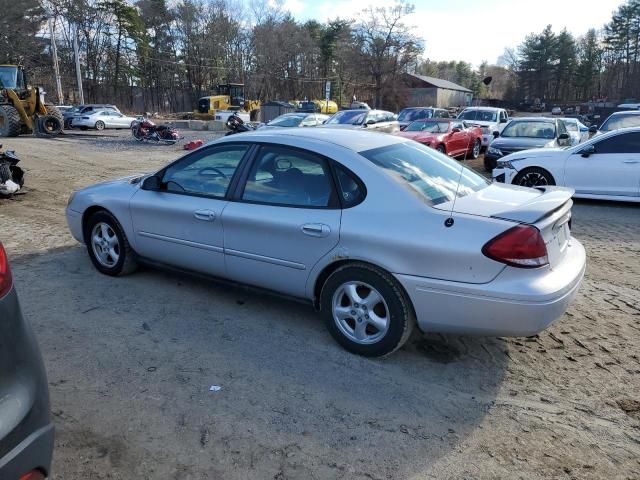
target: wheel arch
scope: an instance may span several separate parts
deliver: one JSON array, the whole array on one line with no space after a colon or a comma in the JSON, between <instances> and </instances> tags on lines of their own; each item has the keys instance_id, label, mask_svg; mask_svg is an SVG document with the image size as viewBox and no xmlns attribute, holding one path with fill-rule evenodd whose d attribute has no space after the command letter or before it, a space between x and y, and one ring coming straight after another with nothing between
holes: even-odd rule
<instances>
[{"instance_id":1,"label":"wheel arch","mask_svg":"<svg viewBox=\"0 0 640 480\"><path fill-rule=\"evenodd\" d=\"M553 181L556 186L558 183L556 178L550 170L546 168L539 165L528 165L517 172L517 173L513 178L511 183L514 185L517 185L513 182L521 175L530 170L536 169L541 170L547 174Z\"/></svg>"},{"instance_id":2,"label":"wheel arch","mask_svg":"<svg viewBox=\"0 0 640 480\"><path fill-rule=\"evenodd\" d=\"M111 215L122 225L120 221L116 215L111 211L105 207L101 205L93 205L84 210L82 217L82 232L84 243L87 244L87 222L92 215L98 212L103 211L108 213Z\"/></svg>"},{"instance_id":3,"label":"wheel arch","mask_svg":"<svg viewBox=\"0 0 640 480\"><path fill-rule=\"evenodd\" d=\"M405 297L415 317L415 310L411 298L405 288L395 277L389 270L369 261L355 258L349 258L347 259L340 259L332 262L325 266L315 278L313 289L313 305L316 310L320 312L320 298L322 290L328 279L335 271L342 267L350 265L364 265L370 267L383 273L394 279L398 287Z\"/></svg>"}]
</instances>

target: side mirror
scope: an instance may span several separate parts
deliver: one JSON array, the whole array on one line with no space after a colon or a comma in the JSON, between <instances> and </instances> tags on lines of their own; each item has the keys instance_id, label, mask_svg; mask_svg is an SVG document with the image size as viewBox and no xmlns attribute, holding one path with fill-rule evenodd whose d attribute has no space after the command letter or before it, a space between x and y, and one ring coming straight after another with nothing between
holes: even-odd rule
<instances>
[{"instance_id":1,"label":"side mirror","mask_svg":"<svg viewBox=\"0 0 640 480\"><path fill-rule=\"evenodd\" d=\"M452 129L451 132L452 133L456 133L461 132L461 129L456 127Z\"/></svg>"},{"instance_id":2,"label":"side mirror","mask_svg":"<svg viewBox=\"0 0 640 480\"><path fill-rule=\"evenodd\" d=\"M591 125L588 131L593 134L597 133L598 129L596 125Z\"/></svg>"},{"instance_id":3,"label":"side mirror","mask_svg":"<svg viewBox=\"0 0 640 480\"><path fill-rule=\"evenodd\" d=\"M141 189L149 191L160 191L162 182L160 178L156 175L152 175L152 176L146 178L143 182L141 186Z\"/></svg>"},{"instance_id":4,"label":"side mirror","mask_svg":"<svg viewBox=\"0 0 640 480\"><path fill-rule=\"evenodd\" d=\"M558 136L558 140L568 140L570 137L568 133L563 133Z\"/></svg>"},{"instance_id":5,"label":"side mirror","mask_svg":"<svg viewBox=\"0 0 640 480\"><path fill-rule=\"evenodd\" d=\"M595 146L592 144L587 146L580 151L581 156L586 158L593 154L597 153L596 152Z\"/></svg>"},{"instance_id":6,"label":"side mirror","mask_svg":"<svg viewBox=\"0 0 640 480\"><path fill-rule=\"evenodd\" d=\"M505 118L501 118L500 121L500 123L507 123L508 120Z\"/></svg>"},{"instance_id":7,"label":"side mirror","mask_svg":"<svg viewBox=\"0 0 640 480\"><path fill-rule=\"evenodd\" d=\"M494 131L493 134L494 139L496 139L500 136L500 132L496 131Z\"/></svg>"}]
</instances>

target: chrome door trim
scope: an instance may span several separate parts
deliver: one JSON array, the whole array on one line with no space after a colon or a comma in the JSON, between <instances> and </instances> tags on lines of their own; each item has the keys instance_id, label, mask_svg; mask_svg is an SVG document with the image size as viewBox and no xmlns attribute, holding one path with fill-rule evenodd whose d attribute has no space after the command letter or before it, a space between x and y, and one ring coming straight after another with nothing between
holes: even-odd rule
<instances>
[{"instance_id":1,"label":"chrome door trim","mask_svg":"<svg viewBox=\"0 0 640 480\"><path fill-rule=\"evenodd\" d=\"M138 235L145 237L168 242L192 247L215 252L220 253L224 253L224 248L190 241L147 232L139 231Z\"/></svg>"},{"instance_id":2,"label":"chrome door trim","mask_svg":"<svg viewBox=\"0 0 640 480\"><path fill-rule=\"evenodd\" d=\"M225 249L225 254L236 257L259 261L276 265L281 266L292 268L298 270L306 270L306 265L277 258L271 257L230 249Z\"/></svg>"}]
</instances>

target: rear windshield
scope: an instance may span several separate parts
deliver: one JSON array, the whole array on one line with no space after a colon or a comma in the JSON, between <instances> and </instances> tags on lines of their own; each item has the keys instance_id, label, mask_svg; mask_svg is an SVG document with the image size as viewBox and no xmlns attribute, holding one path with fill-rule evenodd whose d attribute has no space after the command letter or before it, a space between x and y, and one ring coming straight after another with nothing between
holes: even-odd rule
<instances>
[{"instance_id":1,"label":"rear windshield","mask_svg":"<svg viewBox=\"0 0 640 480\"><path fill-rule=\"evenodd\" d=\"M483 110L466 110L461 113L458 117L458 119L476 121L493 122L497 122L497 114L495 111Z\"/></svg>"},{"instance_id":2,"label":"rear windshield","mask_svg":"<svg viewBox=\"0 0 640 480\"><path fill-rule=\"evenodd\" d=\"M553 139L556 137L556 129L554 123L531 120L532 121L512 121L506 126L501 135L503 137L525 137L530 138Z\"/></svg>"},{"instance_id":3,"label":"rear windshield","mask_svg":"<svg viewBox=\"0 0 640 480\"><path fill-rule=\"evenodd\" d=\"M402 122L408 122L421 119L433 118L433 110L429 109L405 109L400 112L398 116L398 120Z\"/></svg>"},{"instance_id":4,"label":"rear windshield","mask_svg":"<svg viewBox=\"0 0 640 480\"><path fill-rule=\"evenodd\" d=\"M611 131L623 128L636 127L640 126L640 114L631 114L629 115L620 115L610 116L605 122L600 129L602 132Z\"/></svg>"},{"instance_id":5,"label":"rear windshield","mask_svg":"<svg viewBox=\"0 0 640 480\"><path fill-rule=\"evenodd\" d=\"M361 152L360 154L400 181L407 187L416 192L429 204L435 205L452 200L457 196L462 197L485 188L489 184L486 179L447 156L416 142L404 142Z\"/></svg>"}]
</instances>

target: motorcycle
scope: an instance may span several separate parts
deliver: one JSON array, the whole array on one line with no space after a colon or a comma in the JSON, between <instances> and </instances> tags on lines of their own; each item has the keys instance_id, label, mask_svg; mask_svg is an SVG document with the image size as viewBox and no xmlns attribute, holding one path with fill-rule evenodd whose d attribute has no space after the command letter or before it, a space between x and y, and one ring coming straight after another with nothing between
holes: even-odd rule
<instances>
[{"instance_id":1,"label":"motorcycle","mask_svg":"<svg viewBox=\"0 0 640 480\"><path fill-rule=\"evenodd\" d=\"M234 114L230 115L225 123L226 126L230 131L225 134L225 136L252 131L256 129L256 128L244 122L237 113L232 113Z\"/></svg>"},{"instance_id":2,"label":"motorcycle","mask_svg":"<svg viewBox=\"0 0 640 480\"><path fill-rule=\"evenodd\" d=\"M175 128L164 125L157 125L153 122L143 117L141 119L133 122L131 126L132 134L135 139L139 141L154 141L168 145L174 145L180 138L179 131Z\"/></svg>"},{"instance_id":3,"label":"motorcycle","mask_svg":"<svg viewBox=\"0 0 640 480\"><path fill-rule=\"evenodd\" d=\"M24 184L24 171L16 165L20 160L16 155L14 151L2 151L2 145L0 145L0 196L9 196L20 190Z\"/></svg>"}]
</instances>

